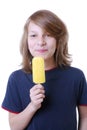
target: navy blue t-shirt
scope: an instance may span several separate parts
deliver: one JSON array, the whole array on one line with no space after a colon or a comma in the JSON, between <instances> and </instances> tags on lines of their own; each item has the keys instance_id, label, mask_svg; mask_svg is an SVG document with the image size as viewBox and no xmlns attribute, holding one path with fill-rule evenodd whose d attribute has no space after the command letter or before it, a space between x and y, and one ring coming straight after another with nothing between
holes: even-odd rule
<instances>
[{"instance_id":1,"label":"navy blue t-shirt","mask_svg":"<svg viewBox=\"0 0 87 130\"><path fill-rule=\"evenodd\" d=\"M87 105L87 86L85 77L82 71L76 68L72 67L68 67L65 69L59 68L55 68L51 70L45 72L46 74L46 81L43 85L45 89L45 94L46 96L42 104L42 107L36 112L28 126L27 126L25 130L77 130L76 110L76 107L80 105ZM6 94L4 99L2 105L3 108L14 113L18 113L22 111L26 108L30 101L30 99L29 92L32 87L34 84L32 80L32 74L25 73L22 69L21 69L12 73L9 78L7 86Z\"/></svg>"}]
</instances>

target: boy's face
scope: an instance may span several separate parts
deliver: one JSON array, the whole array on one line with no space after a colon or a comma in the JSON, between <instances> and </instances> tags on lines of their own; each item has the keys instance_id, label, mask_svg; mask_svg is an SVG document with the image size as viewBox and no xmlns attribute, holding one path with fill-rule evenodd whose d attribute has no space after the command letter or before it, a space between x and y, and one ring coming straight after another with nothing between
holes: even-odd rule
<instances>
[{"instance_id":1,"label":"boy's face","mask_svg":"<svg viewBox=\"0 0 87 130\"><path fill-rule=\"evenodd\" d=\"M44 58L44 60L47 60L52 59L53 61L55 51L56 49L56 39L54 37L50 36L50 34L46 32L44 32L44 30L34 23L32 22L30 22L28 30L28 48L30 52L33 57L38 56L40 56Z\"/></svg>"}]
</instances>

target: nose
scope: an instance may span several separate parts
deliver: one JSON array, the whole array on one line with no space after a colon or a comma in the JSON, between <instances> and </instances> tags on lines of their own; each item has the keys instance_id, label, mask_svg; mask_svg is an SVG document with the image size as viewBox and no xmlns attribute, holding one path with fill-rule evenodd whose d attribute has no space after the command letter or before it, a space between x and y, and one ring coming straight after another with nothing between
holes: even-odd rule
<instances>
[{"instance_id":1,"label":"nose","mask_svg":"<svg viewBox=\"0 0 87 130\"><path fill-rule=\"evenodd\" d=\"M42 46L46 44L45 39L42 35L41 37L39 37L37 42L39 43L37 44Z\"/></svg>"}]
</instances>

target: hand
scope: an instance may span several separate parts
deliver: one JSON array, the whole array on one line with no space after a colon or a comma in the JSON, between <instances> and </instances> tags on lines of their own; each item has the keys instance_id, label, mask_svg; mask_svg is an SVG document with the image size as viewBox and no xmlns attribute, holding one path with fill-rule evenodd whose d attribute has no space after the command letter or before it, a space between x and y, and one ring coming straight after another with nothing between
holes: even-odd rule
<instances>
[{"instance_id":1,"label":"hand","mask_svg":"<svg viewBox=\"0 0 87 130\"><path fill-rule=\"evenodd\" d=\"M31 103L34 109L37 110L41 107L41 103L42 103L45 97L45 92L44 87L40 84L34 86L30 89L30 93Z\"/></svg>"}]
</instances>

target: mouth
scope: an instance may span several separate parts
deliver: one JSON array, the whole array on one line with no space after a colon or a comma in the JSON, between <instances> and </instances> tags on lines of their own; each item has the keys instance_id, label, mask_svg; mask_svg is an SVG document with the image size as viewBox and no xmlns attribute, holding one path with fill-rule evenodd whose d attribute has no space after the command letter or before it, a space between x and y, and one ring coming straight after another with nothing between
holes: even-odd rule
<instances>
[{"instance_id":1,"label":"mouth","mask_svg":"<svg viewBox=\"0 0 87 130\"><path fill-rule=\"evenodd\" d=\"M44 53L48 51L47 49L37 49L36 52L40 53Z\"/></svg>"}]
</instances>

